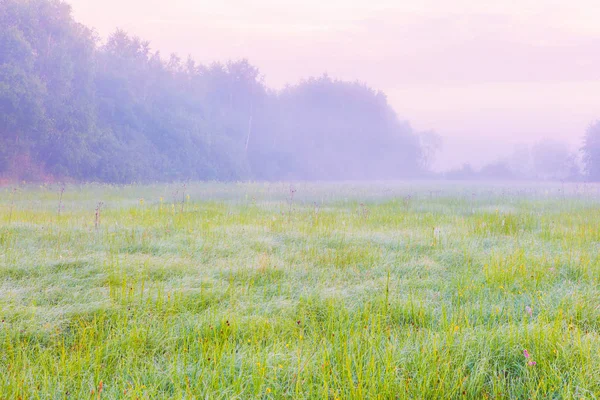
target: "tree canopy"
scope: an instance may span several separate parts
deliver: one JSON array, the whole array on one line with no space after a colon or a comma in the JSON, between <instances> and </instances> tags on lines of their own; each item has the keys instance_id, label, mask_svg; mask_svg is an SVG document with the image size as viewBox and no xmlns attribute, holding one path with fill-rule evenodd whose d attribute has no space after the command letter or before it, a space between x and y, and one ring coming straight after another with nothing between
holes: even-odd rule
<instances>
[{"instance_id":1,"label":"tree canopy","mask_svg":"<svg viewBox=\"0 0 600 400\"><path fill-rule=\"evenodd\" d=\"M423 171L426 158L418 136L407 123L400 120L383 94L357 82L344 82L324 76L309 79L279 91L270 90L265 84L259 70L246 60L200 65L192 59L183 60L175 55L165 57L151 49L150 43L118 30L102 43L92 30L74 21L69 5L59 0L2 0L0 11L0 174L23 179L39 179L45 176L109 182L160 181L194 179L217 180L266 179L391 179L417 175Z\"/></svg>"}]
</instances>

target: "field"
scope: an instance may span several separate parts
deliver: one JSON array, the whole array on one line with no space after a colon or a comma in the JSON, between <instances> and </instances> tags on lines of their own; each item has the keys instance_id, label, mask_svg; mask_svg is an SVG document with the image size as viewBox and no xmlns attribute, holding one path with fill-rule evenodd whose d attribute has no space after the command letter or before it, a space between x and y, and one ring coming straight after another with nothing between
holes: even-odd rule
<instances>
[{"instance_id":1,"label":"field","mask_svg":"<svg viewBox=\"0 0 600 400\"><path fill-rule=\"evenodd\" d=\"M405 183L391 184L201 184L141 186L66 185L0 187L0 399L59 398L86 399L110 398L303 399L515 398L592 399L600 397L600 194L598 186L549 184L518 185Z\"/></svg>"}]
</instances>

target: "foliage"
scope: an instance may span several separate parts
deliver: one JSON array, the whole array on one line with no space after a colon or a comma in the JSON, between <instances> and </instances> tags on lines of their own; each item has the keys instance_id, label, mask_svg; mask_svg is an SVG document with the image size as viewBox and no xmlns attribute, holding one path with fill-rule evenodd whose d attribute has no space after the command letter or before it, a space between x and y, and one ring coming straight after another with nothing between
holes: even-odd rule
<instances>
[{"instance_id":1,"label":"foliage","mask_svg":"<svg viewBox=\"0 0 600 400\"><path fill-rule=\"evenodd\" d=\"M325 76L312 78L285 89L277 97L277 116L269 115L269 121L275 121L277 133L257 132L253 148L267 151L260 156L276 160L275 165L269 167L283 172L288 179L361 180L398 178L419 172L420 162L420 148L418 139L408 124L399 120L383 93L374 91L363 84L337 81ZM265 177L270 177L265 170Z\"/></svg>"},{"instance_id":2,"label":"foliage","mask_svg":"<svg viewBox=\"0 0 600 400\"><path fill-rule=\"evenodd\" d=\"M191 59L183 61L174 54L166 59L152 50L149 43L117 29L102 45L91 30L73 21L69 5L59 0L3 0L0 14L0 174L29 179L18 160L25 157L35 166L41 180L46 175L107 182L197 180L284 179L347 179L399 177L418 174L422 169L419 144L410 127L399 120L383 95L363 85L332 80L326 77L311 79L277 93L267 88L258 69L245 60L199 66Z\"/></svg>"}]
</instances>

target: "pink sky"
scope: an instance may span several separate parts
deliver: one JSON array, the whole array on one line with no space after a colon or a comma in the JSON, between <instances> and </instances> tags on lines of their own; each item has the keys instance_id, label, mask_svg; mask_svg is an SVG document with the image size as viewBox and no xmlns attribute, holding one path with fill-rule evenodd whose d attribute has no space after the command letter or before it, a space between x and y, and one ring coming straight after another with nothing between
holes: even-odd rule
<instances>
[{"instance_id":1,"label":"pink sky","mask_svg":"<svg viewBox=\"0 0 600 400\"><path fill-rule=\"evenodd\" d=\"M76 20L95 28L103 38L118 27L149 40L154 48L166 54L174 52L205 63L245 57L261 69L269 86L277 87L325 72L336 78L362 81L385 92L400 116L419 130L433 129L444 138L445 148L437 163L439 169L469 162L478 165L488 159L506 154L517 144L533 142L545 137L563 140L576 148L587 126L600 115L600 2L596 0L334 0L66 0L72 4Z\"/></svg>"}]
</instances>

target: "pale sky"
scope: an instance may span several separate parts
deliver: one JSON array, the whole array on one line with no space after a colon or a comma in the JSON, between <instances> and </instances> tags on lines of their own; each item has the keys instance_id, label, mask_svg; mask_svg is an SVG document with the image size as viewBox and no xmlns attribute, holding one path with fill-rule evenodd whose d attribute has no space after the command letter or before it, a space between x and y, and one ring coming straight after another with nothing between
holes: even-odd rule
<instances>
[{"instance_id":1,"label":"pale sky","mask_svg":"<svg viewBox=\"0 0 600 400\"><path fill-rule=\"evenodd\" d=\"M72 5L75 19L97 30L103 38L118 27L150 41L153 48L167 55L173 52L183 57L190 55L202 63L247 58L262 71L269 86L278 88L306 77L326 73L335 78L362 81L385 92L401 118L409 121L418 130L434 130L445 139L445 148L437 163L437 168L442 169L468 162L478 165L487 160L509 153L516 144L533 142L544 137L563 140L576 148L588 125L600 116L600 0L225 0L66 0Z\"/></svg>"}]
</instances>

